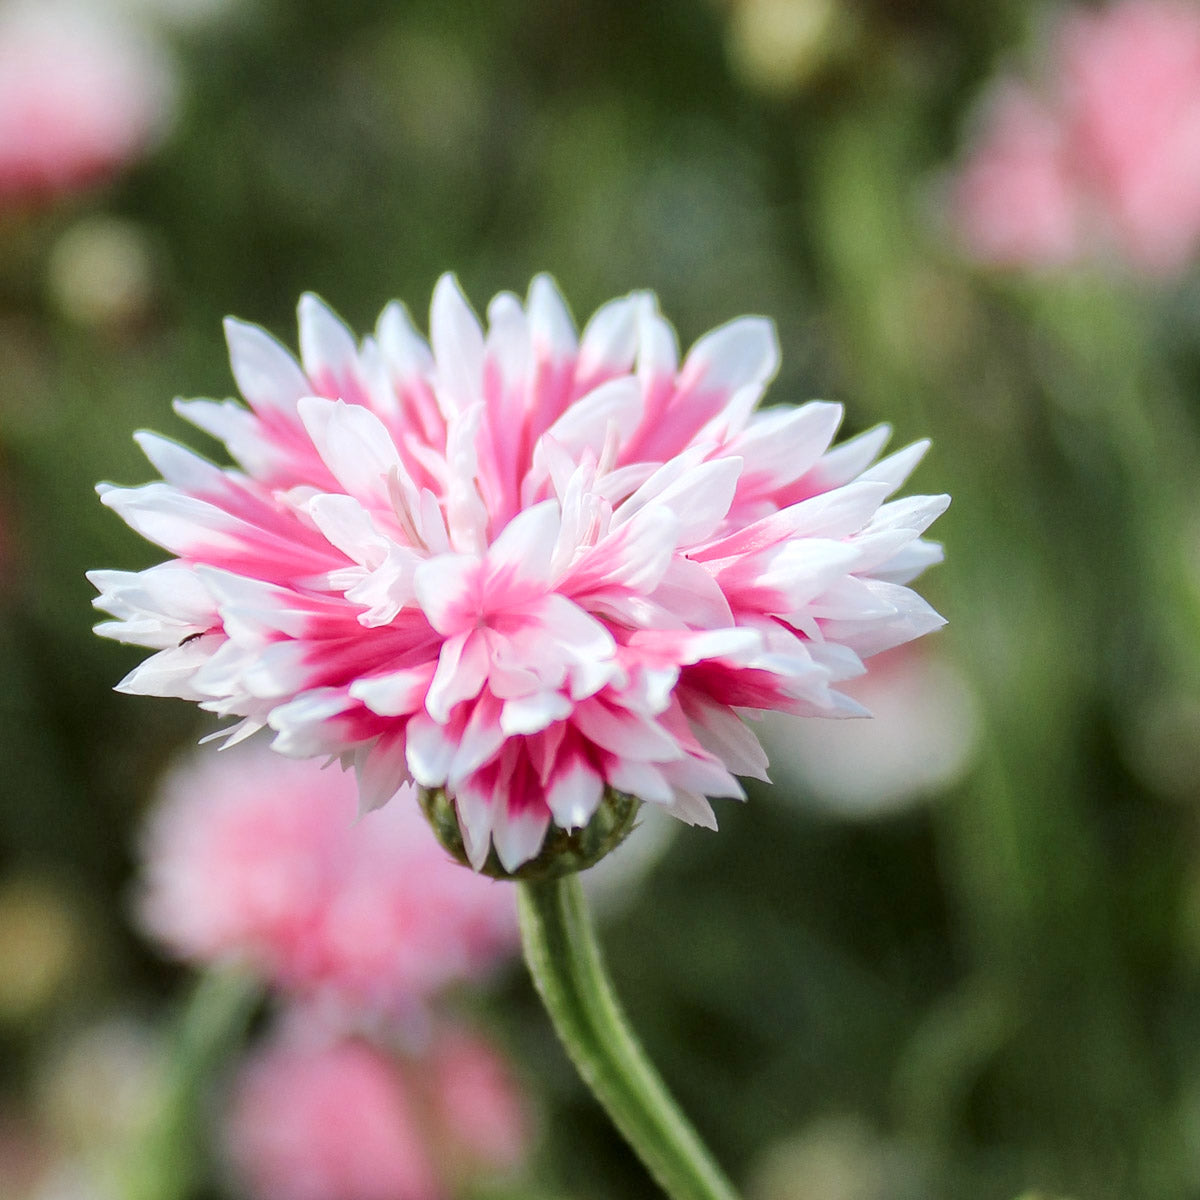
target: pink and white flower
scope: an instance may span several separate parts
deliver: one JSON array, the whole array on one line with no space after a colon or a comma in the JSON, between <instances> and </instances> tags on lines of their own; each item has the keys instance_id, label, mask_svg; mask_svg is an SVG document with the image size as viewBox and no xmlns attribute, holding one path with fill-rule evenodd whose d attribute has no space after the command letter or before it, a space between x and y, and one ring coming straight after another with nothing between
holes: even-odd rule
<instances>
[{"instance_id":1,"label":"pink and white flower","mask_svg":"<svg viewBox=\"0 0 1200 1200\"><path fill-rule=\"evenodd\" d=\"M144 867L137 907L142 925L176 954L199 964L236 960L246 962L274 985L341 1020L417 1013L434 994L454 982L475 978L516 951L517 925L513 894L498 882L464 872L438 844L411 795L355 823L356 791L353 776L280 757L256 740L218 755L197 756L179 766L166 779L143 836Z\"/></svg>"},{"instance_id":2,"label":"pink and white flower","mask_svg":"<svg viewBox=\"0 0 1200 1200\"><path fill-rule=\"evenodd\" d=\"M269 725L277 751L296 757L337 756L357 769L363 808L379 807L410 780L453 797L471 863L482 866L491 846L509 871L537 855L550 822L571 829L589 822L606 788L632 794L691 823L715 824L708 797L743 797L737 775L765 778L766 757L739 714L757 709L836 717L863 713L836 685L863 672L863 658L939 627L943 620L906 584L942 553L920 535L949 502L942 496L890 500L927 449L922 441L877 462L890 430L878 427L830 450L843 410L828 402L755 411L779 361L773 326L761 317L739 318L700 338L680 364L675 334L646 292L606 303L579 336L551 280L535 278L525 304L503 292L490 303L486 331L449 275L435 287L427 345L398 304L385 309L375 334L360 343L316 297L300 301L300 364L258 327L227 322L233 371L246 402L181 401L178 412L223 442L237 465L226 470L153 433L137 438L163 479L139 488L100 487L103 502L175 558L141 573L93 572L100 606L115 616L99 633L157 650L118 685L129 693L186 697L221 715L239 717L234 740Z\"/></svg>"}]
</instances>

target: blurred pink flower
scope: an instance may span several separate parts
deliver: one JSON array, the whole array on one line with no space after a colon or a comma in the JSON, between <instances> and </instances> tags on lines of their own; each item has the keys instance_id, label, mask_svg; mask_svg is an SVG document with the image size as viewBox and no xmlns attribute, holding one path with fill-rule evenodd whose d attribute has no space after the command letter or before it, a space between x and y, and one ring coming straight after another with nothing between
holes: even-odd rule
<instances>
[{"instance_id":1,"label":"blurred pink flower","mask_svg":"<svg viewBox=\"0 0 1200 1200\"><path fill-rule=\"evenodd\" d=\"M1178 272L1190 262L1200 245L1200 8L1177 0L1126 0L1102 10L1070 9L1054 26L1047 48L1044 89L1039 95L1023 83L1004 79L983 103L979 135L953 185L951 212L968 252L983 261L1004 266L1054 266L1087 257L1113 253L1143 273L1162 275Z\"/></svg>"},{"instance_id":2,"label":"blurred pink flower","mask_svg":"<svg viewBox=\"0 0 1200 1200\"><path fill-rule=\"evenodd\" d=\"M336 755L357 765L364 807L382 805L410 778L452 796L472 864L483 865L491 847L509 871L537 855L551 819L564 829L586 825L608 787L657 804L690 823L715 824L707 797L745 795L734 774L765 778L766 759L740 710L842 716L863 711L833 686L864 671L862 658L940 627L942 619L906 584L942 553L919 536L949 502L943 495L888 501L924 454L923 442L876 462L890 430L880 427L830 451L842 410L832 403L754 412L779 362L774 330L764 318L739 318L700 339L680 365L675 336L646 292L605 304L578 338L561 296L547 277L534 279L526 305L507 292L492 300L486 333L449 275L434 289L430 349L395 304L361 345L315 296L300 301L301 365L257 327L227 324L234 373L249 404L186 401L178 411L225 442L240 470L222 470L170 441L143 432L138 440L165 480L134 489L101 486L102 499L135 529L179 558L141 573L93 572L100 606L117 617L98 632L159 650L118 685L130 693L181 696L244 719L237 735L271 725L277 750L294 757Z\"/></svg>"},{"instance_id":3,"label":"blurred pink flower","mask_svg":"<svg viewBox=\"0 0 1200 1200\"><path fill-rule=\"evenodd\" d=\"M954 182L951 194L952 218L969 255L981 261L1005 267L1065 265L1080 252L1080 199L1070 169L1062 130L1056 118L1025 85L1005 79L988 98L982 135Z\"/></svg>"},{"instance_id":4,"label":"blurred pink flower","mask_svg":"<svg viewBox=\"0 0 1200 1200\"><path fill-rule=\"evenodd\" d=\"M274 1045L260 1051L241 1071L226 1123L227 1153L235 1173L253 1200L432 1200L440 1194L429 1149L420 1133L411 1098L395 1065L364 1042L345 1041L315 1048Z\"/></svg>"},{"instance_id":5,"label":"blurred pink flower","mask_svg":"<svg viewBox=\"0 0 1200 1200\"><path fill-rule=\"evenodd\" d=\"M481 1175L510 1172L524 1160L530 1134L524 1102L504 1063L484 1040L459 1032L437 1041L418 1059L393 1059L365 1041L317 1039L293 1035L276 1039L249 1059L237 1077L225 1123L225 1151L234 1175L251 1200L438 1200Z\"/></svg>"},{"instance_id":6,"label":"blurred pink flower","mask_svg":"<svg viewBox=\"0 0 1200 1200\"><path fill-rule=\"evenodd\" d=\"M530 1138L529 1118L508 1067L491 1046L478 1037L459 1030L443 1033L430 1058L426 1084L440 1133L441 1153L438 1158L446 1171L455 1163L463 1174L485 1170L506 1172L516 1169L524 1159Z\"/></svg>"},{"instance_id":7,"label":"blurred pink flower","mask_svg":"<svg viewBox=\"0 0 1200 1200\"><path fill-rule=\"evenodd\" d=\"M1077 11L1063 21L1059 46L1062 102L1084 179L1118 247L1134 264L1151 273L1171 273L1185 266L1200 245L1200 7L1177 0L1127 0L1103 12Z\"/></svg>"},{"instance_id":8,"label":"blurred pink flower","mask_svg":"<svg viewBox=\"0 0 1200 1200\"><path fill-rule=\"evenodd\" d=\"M146 33L105 6L83 0L10 0L0 7L0 196L25 200L82 187L104 179L143 154L163 132L171 111L173 83L166 51Z\"/></svg>"},{"instance_id":9,"label":"blurred pink flower","mask_svg":"<svg viewBox=\"0 0 1200 1200\"><path fill-rule=\"evenodd\" d=\"M177 954L198 962L244 958L278 986L351 1013L389 1013L418 1006L441 987L479 973L515 949L517 936L513 894L501 884L463 871L437 843L412 797L355 821L356 791L352 777L312 762L288 761L258 743L193 758L168 776L143 838L144 868L138 908L143 925Z\"/></svg>"}]
</instances>

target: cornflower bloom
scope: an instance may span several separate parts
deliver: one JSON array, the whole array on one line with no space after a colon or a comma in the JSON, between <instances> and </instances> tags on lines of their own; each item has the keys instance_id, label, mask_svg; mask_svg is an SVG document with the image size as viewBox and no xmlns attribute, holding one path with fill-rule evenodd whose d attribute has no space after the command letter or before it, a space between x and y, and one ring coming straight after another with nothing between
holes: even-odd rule
<instances>
[{"instance_id":1,"label":"cornflower bloom","mask_svg":"<svg viewBox=\"0 0 1200 1200\"><path fill-rule=\"evenodd\" d=\"M740 715L760 709L835 718L864 712L836 686L864 672L863 658L935 629L943 620L906 584L942 554L920 535L949 502L942 496L890 500L927 449L923 441L879 461L889 430L877 427L831 450L843 410L827 402L755 411L779 360L773 326L761 317L739 318L700 338L680 364L676 338L650 294L638 292L603 306L579 335L551 280L536 277L525 303L505 292L490 302L486 332L449 275L434 289L428 345L398 304L385 308L374 336L359 342L315 296L300 301L300 364L258 327L227 322L233 373L246 402L180 401L179 413L223 442L237 466L224 469L157 435L137 435L163 480L139 488L101 487L102 501L175 558L141 573L93 572L100 606L116 617L98 632L157 650L118 685L124 692L184 697L238 721L233 740L269 725L277 751L296 757L335 756L357 769L362 807L377 808L412 779L451 814L473 867L515 873L538 856L549 829L582 830L617 797L657 804L689 823L715 824L709 797L744 797L737 775L765 778L766 756Z\"/></svg>"}]
</instances>

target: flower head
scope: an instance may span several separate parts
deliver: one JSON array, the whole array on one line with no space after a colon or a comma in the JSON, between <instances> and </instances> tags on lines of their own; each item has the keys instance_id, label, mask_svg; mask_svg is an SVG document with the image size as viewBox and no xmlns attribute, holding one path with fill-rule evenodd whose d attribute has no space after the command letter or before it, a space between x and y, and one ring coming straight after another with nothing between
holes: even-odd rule
<instances>
[{"instance_id":1,"label":"flower head","mask_svg":"<svg viewBox=\"0 0 1200 1200\"><path fill-rule=\"evenodd\" d=\"M360 343L315 296L300 301L301 365L257 327L228 322L233 372L248 403L181 402L180 413L224 442L238 466L223 470L168 440L143 432L138 439L164 480L134 489L102 486L102 501L176 558L141 573L93 572L100 606L117 617L98 632L158 650L118 685L127 692L186 697L219 714L242 717L234 738L268 725L284 755L338 757L357 768L362 806L374 809L410 780L451 800L471 864L515 870L538 854L551 822L564 831L585 827L606 796L630 794L692 823L715 824L708 797L743 797L737 775L765 778L766 757L739 714L752 709L839 717L864 711L835 687L864 670L862 658L935 629L943 620L905 584L941 554L919 535L948 503L946 496L890 500L927 448L922 442L876 462L889 430L879 427L830 450L842 409L829 403L755 411L779 360L773 327L763 318L741 318L703 336L680 363L675 337L650 294L636 293L603 306L579 336L551 280L535 278L525 304L506 292L491 301L486 332L448 275L434 289L428 346L398 304L385 308L375 335Z\"/></svg>"},{"instance_id":2,"label":"flower head","mask_svg":"<svg viewBox=\"0 0 1200 1200\"><path fill-rule=\"evenodd\" d=\"M348 1018L396 1013L418 1008L447 984L475 976L516 948L517 928L512 895L493 880L469 876L450 860L432 836L411 796L355 823L355 790L353 778L310 762L287 761L257 742L180 764L167 779L143 837L144 869L138 906L141 923L176 954L199 963L245 960L276 986Z\"/></svg>"}]
</instances>

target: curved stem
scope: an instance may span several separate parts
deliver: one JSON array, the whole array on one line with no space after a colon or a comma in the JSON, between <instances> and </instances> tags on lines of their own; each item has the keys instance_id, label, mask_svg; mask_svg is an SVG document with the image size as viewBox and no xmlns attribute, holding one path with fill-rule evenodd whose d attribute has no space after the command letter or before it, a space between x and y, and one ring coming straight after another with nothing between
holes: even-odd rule
<instances>
[{"instance_id":1,"label":"curved stem","mask_svg":"<svg viewBox=\"0 0 1200 1200\"><path fill-rule=\"evenodd\" d=\"M526 961L559 1036L578 1071L660 1186L674 1200L736 1200L736 1193L666 1089L632 1033L612 991L590 921L578 875L518 883L521 928Z\"/></svg>"}]
</instances>

